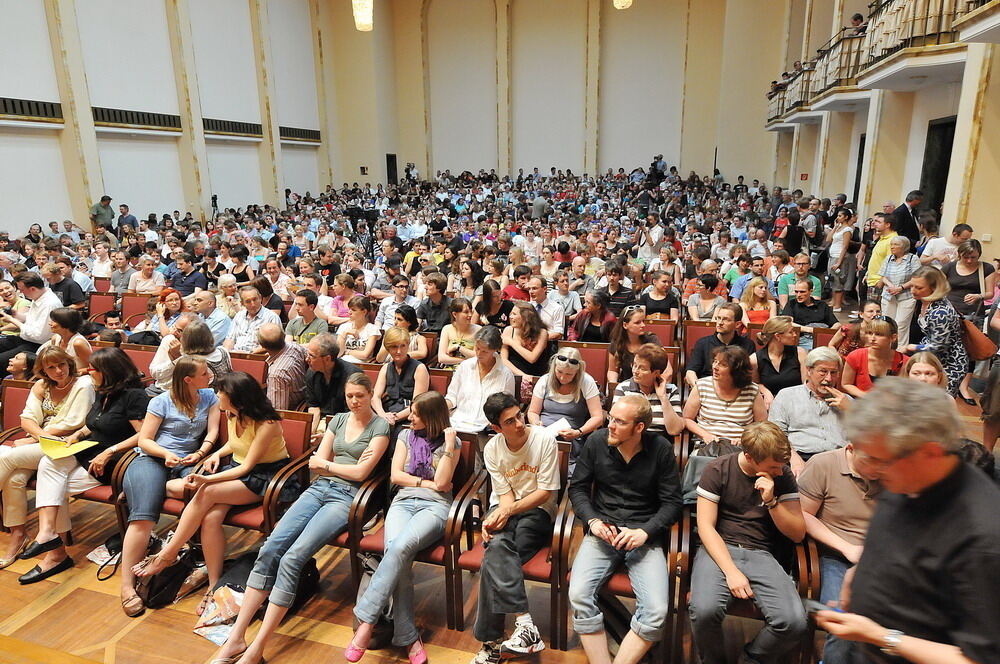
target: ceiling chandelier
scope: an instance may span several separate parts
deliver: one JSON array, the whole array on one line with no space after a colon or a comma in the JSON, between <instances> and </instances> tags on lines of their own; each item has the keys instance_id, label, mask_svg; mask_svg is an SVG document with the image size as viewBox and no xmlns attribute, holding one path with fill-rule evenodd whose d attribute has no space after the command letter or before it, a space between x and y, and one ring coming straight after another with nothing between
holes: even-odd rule
<instances>
[{"instance_id":1,"label":"ceiling chandelier","mask_svg":"<svg viewBox=\"0 0 1000 664\"><path fill-rule=\"evenodd\" d=\"M352 0L352 8L356 29L363 32L372 31L373 27L373 8L374 0ZM630 0L627 1L631 4Z\"/></svg>"},{"instance_id":2,"label":"ceiling chandelier","mask_svg":"<svg viewBox=\"0 0 1000 664\"><path fill-rule=\"evenodd\" d=\"M613 0L613 4L616 9L623 10L630 8L632 5L633 0Z\"/></svg>"}]
</instances>

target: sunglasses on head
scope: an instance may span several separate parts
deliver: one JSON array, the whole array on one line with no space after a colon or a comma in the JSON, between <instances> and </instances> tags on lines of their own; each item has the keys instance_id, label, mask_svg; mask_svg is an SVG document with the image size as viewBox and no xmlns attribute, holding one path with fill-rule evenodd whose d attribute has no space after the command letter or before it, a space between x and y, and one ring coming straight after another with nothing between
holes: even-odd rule
<instances>
[{"instance_id":1,"label":"sunglasses on head","mask_svg":"<svg viewBox=\"0 0 1000 664\"><path fill-rule=\"evenodd\" d=\"M575 366L580 364L580 360L574 358L570 358L564 355L557 355L556 359L561 362L570 364Z\"/></svg>"}]
</instances>

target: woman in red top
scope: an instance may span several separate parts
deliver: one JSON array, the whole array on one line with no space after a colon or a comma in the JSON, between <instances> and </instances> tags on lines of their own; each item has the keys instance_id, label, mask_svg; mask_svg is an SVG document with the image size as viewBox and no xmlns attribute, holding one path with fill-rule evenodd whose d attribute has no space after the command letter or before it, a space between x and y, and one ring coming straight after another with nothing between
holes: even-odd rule
<instances>
[{"instance_id":1,"label":"woman in red top","mask_svg":"<svg viewBox=\"0 0 1000 664\"><path fill-rule=\"evenodd\" d=\"M861 325L866 322L881 314L881 304L874 300L865 300L861 306L861 320L857 323L843 325L838 329L828 345L838 351L841 356L845 358L856 349L864 347L866 343L861 334Z\"/></svg>"},{"instance_id":2,"label":"woman in red top","mask_svg":"<svg viewBox=\"0 0 1000 664\"><path fill-rule=\"evenodd\" d=\"M906 355L895 350L897 343L897 325L891 318L876 316L872 320L863 322L861 326L861 335L867 346L853 351L847 356L842 380L843 390L852 396L859 397L871 389L877 379L889 375L900 375L907 358Z\"/></svg>"}]
</instances>

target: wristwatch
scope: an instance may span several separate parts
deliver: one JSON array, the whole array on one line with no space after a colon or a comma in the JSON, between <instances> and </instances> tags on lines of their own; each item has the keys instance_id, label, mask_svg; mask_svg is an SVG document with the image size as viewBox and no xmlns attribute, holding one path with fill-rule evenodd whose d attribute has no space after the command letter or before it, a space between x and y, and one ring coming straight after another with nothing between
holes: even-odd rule
<instances>
[{"instance_id":1,"label":"wristwatch","mask_svg":"<svg viewBox=\"0 0 1000 664\"><path fill-rule=\"evenodd\" d=\"M884 636L880 648L883 653L889 655L896 655L896 652L901 643L901 640L904 635L902 631L889 629Z\"/></svg>"}]
</instances>

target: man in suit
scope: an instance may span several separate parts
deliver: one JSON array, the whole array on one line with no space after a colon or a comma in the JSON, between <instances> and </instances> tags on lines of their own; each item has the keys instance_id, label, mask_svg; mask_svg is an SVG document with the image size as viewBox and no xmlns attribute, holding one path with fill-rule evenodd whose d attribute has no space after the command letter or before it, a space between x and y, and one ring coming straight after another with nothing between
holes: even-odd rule
<instances>
[{"instance_id":1,"label":"man in suit","mask_svg":"<svg viewBox=\"0 0 1000 664\"><path fill-rule=\"evenodd\" d=\"M913 190L906 195L905 202L895 209L893 214L897 220L894 227L898 234L907 237L910 241L911 252L915 254L917 243L920 237L917 208L922 203L924 195L922 191L918 190Z\"/></svg>"}]
</instances>

